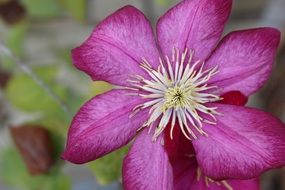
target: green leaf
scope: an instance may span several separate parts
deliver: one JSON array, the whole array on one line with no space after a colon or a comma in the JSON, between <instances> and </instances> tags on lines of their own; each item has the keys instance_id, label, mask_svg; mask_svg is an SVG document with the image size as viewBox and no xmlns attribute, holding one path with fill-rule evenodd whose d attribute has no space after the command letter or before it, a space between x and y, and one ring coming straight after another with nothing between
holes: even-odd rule
<instances>
[{"instance_id":1,"label":"green leaf","mask_svg":"<svg viewBox=\"0 0 285 190\"><path fill-rule=\"evenodd\" d=\"M6 42L7 46L12 50L15 55L20 56L23 54L23 42L27 32L28 27L28 23L24 21L21 22L16 24L10 27L9 30L8 36Z\"/></svg>"},{"instance_id":2,"label":"green leaf","mask_svg":"<svg viewBox=\"0 0 285 190\"><path fill-rule=\"evenodd\" d=\"M10 48L13 53L17 56L22 56L24 52L23 43L24 40L27 32L28 24L27 22L23 21L21 22L16 24L9 27L7 35L5 37L5 44L6 44L8 48ZM15 64L10 58L6 57L1 57L1 60L3 64L3 68L6 70L12 70Z\"/></svg>"},{"instance_id":3,"label":"green leaf","mask_svg":"<svg viewBox=\"0 0 285 190\"><path fill-rule=\"evenodd\" d=\"M29 76L23 73L13 75L7 86L6 94L9 101L15 106L24 111L31 112L41 112L57 114L62 111L61 109L55 100L40 86ZM33 70L37 75L42 80L51 88L54 93L62 99L65 99L67 96L67 92L65 88L57 83L56 79L57 69L55 66L45 66Z\"/></svg>"},{"instance_id":4,"label":"green leaf","mask_svg":"<svg viewBox=\"0 0 285 190\"><path fill-rule=\"evenodd\" d=\"M51 18L57 16L61 13L59 5L57 4L57 0L21 0L23 4L26 8L28 12L28 13L31 17L40 18Z\"/></svg>"},{"instance_id":5,"label":"green leaf","mask_svg":"<svg viewBox=\"0 0 285 190\"><path fill-rule=\"evenodd\" d=\"M84 0L59 0L60 3L71 15L72 16L79 21L84 21L86 16L86 1Z\"/></svg>"},{"instance_id":6,"label":"green leaf","mask_svg":"<svg viewBox=\"0 0 285 190\"><path fill-rule=\"evenodd\" d=\"M29 175L23 162L18 152L14 148L10 148L1 153L0 168L1 171L0 176L1 180L10 186L23 190L40 190L38 189L45 190L67 190L71 189L71 183L70 178L58 172L58 170L53 171L46 175L34 176Z\"/></svg>"},{"instance_id":7,"label":"green leaf","mask_svg":"<svg viewBox=\"0 0 285 190\"><path fill-rule=\"evenodd\" d=\"M124 147L107 155L101 158L90 163L89 166L90 170L93 172L96 177L98 182L103 185L105 185L111 183L120 179L121 177L121 173L122 163L123 159L126 154L128 150L128 147Z\"/></svg>"},{"instance_id":8,"label":"green leaf","mask_svg":"<svg viewBox=\"0 0 285 190\"><path fill-rule=\"evenodd\" d=\"M71 185L69 177L62 175L51 175L46 179L46 183L45 186L43 186L42 190L67 190L71 189Z\"/></svg>"},{"instance_id":9,"label":"green leaf","mask_svg":"<svg viewBox=\"0 0 285 190\"><path fill-rule=\"evenodd\" d=\"M156 0L158 4L164 6L169 4L171 2L168 0Z\"/></svg>"},{"instance_id":10,"label":"green leaf","mask_svg":"<svg viewBox=\"0 0 285 190\"><path fill-rule=\"evenodd\" d=\"M38 119L28 123L35 124L36 124L44 126L53 132L55 132L54 136L55 140L54 141L56 144L57 149L56 150L58 156L60 156L60 154L62 151L63 145L63 141L65 138L69 127L73 116L74 114L69 115L69 114L62 111L63 112L56 112L53 114L46 114L42 117L38 118Z\"/></svg>"},{"instance_id":11,"label":"green leaf","mask_svg":"<svg viewBox=\"0 0 285 190\"><path fill-rule=\"evenodd\" d=\"M112 85L106 82L102 81L94 81L91 85L90 95L88 95L88 98L91 98L95 96L106 92L112 89Z\"/></svg>"}]
</instances>

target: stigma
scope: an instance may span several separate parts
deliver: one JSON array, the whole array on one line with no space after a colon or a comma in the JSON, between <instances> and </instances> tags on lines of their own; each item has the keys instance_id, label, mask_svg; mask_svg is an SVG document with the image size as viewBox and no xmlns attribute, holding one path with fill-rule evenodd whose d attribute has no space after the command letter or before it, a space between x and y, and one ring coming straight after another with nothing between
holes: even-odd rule
<instances>
[{"instance_id":1,"label":"stigma","mask_svg":"<svg viewBox=\"0 0 285 190\"><path fill-rule=\"evenodd\" d=\"M159 135L163 132L166 127L170 124L170 136L172 140L174 127L179 127L186 138L190 140L197 139L197 135L207 135L203 128L203 123L206 123L214 125L216 124L216 115L220 114L215 107L210 107L207 103L215 102L222 99L214 93L218 87L208 84L208 82L212 77L218 73L218 67L209 68L205 69L205 65L203 61L199 60L193 61L194 50L185 49L185 52L179 52L178 48L173 48L172 57L165 56L164 58L159 58L160 63L157 69L153 68L145 58L143 58L140 66L149 76L147 79L141 76L137 75L128 80L131 86L129 89L135 91L129 95L135 95L145 99L144 103L135 107L131 116L144 109L149 108L149 117L142 127L147 127L154 128L153 140L156 140Z\"/></svg>"}]
</instances>

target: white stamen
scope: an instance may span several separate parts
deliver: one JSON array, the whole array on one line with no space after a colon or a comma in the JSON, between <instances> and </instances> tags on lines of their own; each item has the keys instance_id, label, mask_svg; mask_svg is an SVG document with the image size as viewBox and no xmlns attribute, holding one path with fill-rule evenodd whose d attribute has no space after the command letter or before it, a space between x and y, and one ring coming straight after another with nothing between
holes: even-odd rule
<instances>
[{"instance_id":1,"label":"white stamen","mask_svg":"<svg viewBox=\"0 0 285 190\"><path fill-rule=\"evenodd\" d=\"M126 87L126 89L135 91L137 93L129 93L132 95L136 95L146 100L143 104L139 105L134 108L132 116L143 109L150 108L149 112L150 116L143 126L144 127L155 127L153 138L155 140L165 129L170 122L170 134L171 139L173 139L173 131L176 123L176 121L185 137L189 139L198 139L197 134L207 135L205 131L202 128L204 123L215 125L217 120L216 121L215 115L220 115L220 113L216 111L217 107L210 107L205 104L217 101L222 99L217 95L213 94L213 89L217 90L218 86L208 86L207 82L215 75L219 72L217 67L205 69L205 62L198 60L192 64L194 52L195 51L186 49L183 53L180 53L178 48L173 48L171 59L171 62L168 56L165 56L165 60L159 59L159 66L157 70L153 69L148 61L144 58L142 59L141 68L149 75L150 79L146 79L138 75L127 81L132 85L130 87ZM213 121L208 121L209 117ZM155 122L158 126L153 126Z\"/></svg>"}]
</instances>

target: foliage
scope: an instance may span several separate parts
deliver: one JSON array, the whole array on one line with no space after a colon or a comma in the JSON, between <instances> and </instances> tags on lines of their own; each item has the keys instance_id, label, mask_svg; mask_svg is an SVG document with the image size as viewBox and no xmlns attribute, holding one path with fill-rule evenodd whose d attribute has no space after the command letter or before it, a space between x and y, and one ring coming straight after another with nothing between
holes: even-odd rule
<instances>
[{"instance_id":1,"label":"foliage","mask_svg":"<svg viewBox=\"0 0 285 190\"><path fill-rule=\"evenodd\" d=\"M69 190L71 187L71 183L70 179L59 171L55 169L48 174L44 175L36 176L32 176L27 172L26 167L23 162L18 152L14 148L10 148L5 150L5 151L1 153L1 162L0 167L1 171L6 171L0 173L0 176L3 181L8 184L12 187L18 188L22 190L39 190L37 189L46 190Z\"/></svg>"},{"instance_id":2,"label":"foliage","mask_svg":"<svg viewBox=\"0 0 285 190\"><path fill-rule=\"evenodd\" d=\"M5 150L1 150L0 155L0 180L13 188L18 188L22 190L66 190L71 189L71 183L69 177L61 173L63 162L59 157L63 149L68 128L72 118L82 104L94 96L105 92L111 89L111 85L101 81L92 83L88 80L86 83L82 82L88 89L85 94L76 91L68 85L61 83L59 78L61 68L59 63L64 62L71 66L70 51L64 53L65 58L63 59L62 55L56 55L56 64L43 65L43 63L38 64L42 66L29 66L32 72L43 84L39 86L39 82L22 71L9 57L1 57L1 68L14 73L9 80L5 90L6 97L10 104L15 108L26 114L37 115L32 120L24 124L34 124L38 126L47 128L51 133L51 137L55 148L54 155L56 163L50 172L44 175L36 176L32 176L27 172L26 167L20 155L14 147L10 147ZM19 60L26 59L25 45L25 41L28 36L34 21L43 23L47 21L65 16L70 17L80 22L84 22L86 18L87 1L67 0L22 0L20 1L25 8L27 13L25 17L15 24L7 26L7 33L3 35L4 43L13 53ZM129 148L123 148L94 162L90 163L89 168L101 184L105 184L120 180L122 160L128 149ZM62 108L46 90L47 88L66 105L71 113L64 112ZM75 68L72 67L72 73ZM71 49L67 47L64 49Z\"/></svg>"},{"instance_id":3,"label":"foliage","mask_svg":"<svg viewBox=\"0 0 285 190\"><path fill-rule=\"evenodd\" d=\"M62 13L66 11L67 12L74 18L79 21L84 21L85 19L86 5L86 1L84 0L79 0L81 1L75 0L26 0L22 0L22 2L26 8L30 17L40 19L48 19L56 17L62 15Z\"/></svg>"},{"instance_id":4,"label":"foliage","mask_svg":"<svg viewBox=\"0 0 285 190\"><path fill-rule=\"evenodd\" d=\"M59 15L60 14L60 10L57 4L57 1L55 0L22 0L23 5L25 6L28 12L28 13L31 17L42 18L51 18Z\"/></svg>"},{"instance_id":5,"label":"foliage","mask_svg":"<svg viewBox=\"0 0 285 190\"><path fill-rule=\"evenodd\" d=\"M107 155L97 160L90 163L89 167L96 177L99 183L105 185L115 181L120 180L121 176L122 161L128 150L128 147L124 147Z\"/></svg>"},{"instance_id":6,"label":"foliage","mask_svg":"<svg viewBox=\"0 0 285 190\"><path fill-rule=\"evenodd\" d=\"M6 94L9 101L14 105L24 111L31 112L41 112L52 113L55 111L60 109L58 104L54 101L52 97L48 95L46 91L40 86L29 76L23 73L18 74L13 76L9 82L7 88ZM67 92L65 88L58 84L56 80L57 70L56 66L45 66L34 69L35 74L48 85L50 86L54 93L64 100L67 96Z\"/></svg>"}]
</instances>

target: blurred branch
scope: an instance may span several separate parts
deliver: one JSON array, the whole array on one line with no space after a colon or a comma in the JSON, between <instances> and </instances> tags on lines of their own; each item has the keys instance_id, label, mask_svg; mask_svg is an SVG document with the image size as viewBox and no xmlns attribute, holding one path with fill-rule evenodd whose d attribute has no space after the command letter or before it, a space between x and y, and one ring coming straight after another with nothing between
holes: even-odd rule
<instances>
[{"instance_id":1,"label":"blurred branch","mask_svg":"<svg viewBox=\"0 0 285 190\"><path fill-rule=\"evenodd\" d=\"M40 87L44 89L49 96L62 108L62 110L69 114L70 114L70 112L66 104L61 100L59 96L57 96L47 84L35 74L29 66L29 65L26 64L20 61L20 59L15 56L10 49L0 42L0 54L1 54L8 57L15 62L17 66L19 66L20 69L34 80Z\"/></svg>"}]
</instances>

